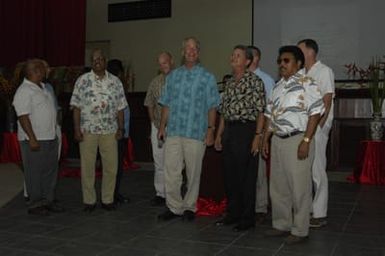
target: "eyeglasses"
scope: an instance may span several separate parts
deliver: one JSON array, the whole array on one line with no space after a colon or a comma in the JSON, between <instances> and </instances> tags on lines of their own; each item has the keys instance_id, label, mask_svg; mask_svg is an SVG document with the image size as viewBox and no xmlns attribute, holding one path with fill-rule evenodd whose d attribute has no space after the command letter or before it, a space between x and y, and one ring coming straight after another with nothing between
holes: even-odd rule
<instances>
[{"instance_id":1,"label":"eyeglasses","mask_svg":"<svg viewBox=\"0 0 385 256\"><path fill-rule=\"evenodd\" d=\"M277 64L280 65L283 61L286 65L287 64L289 63L291 59L289 58L281 58L283 59L279 58L277 60Z\"/></svg>"}]
</instances>

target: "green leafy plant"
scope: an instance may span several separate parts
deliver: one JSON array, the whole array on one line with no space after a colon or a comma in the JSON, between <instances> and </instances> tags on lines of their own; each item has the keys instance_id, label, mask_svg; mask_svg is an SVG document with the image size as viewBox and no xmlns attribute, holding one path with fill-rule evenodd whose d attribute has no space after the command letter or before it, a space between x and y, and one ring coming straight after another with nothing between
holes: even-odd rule
<instances>
[{"instance_id":1,"label":"green leafy plant","mask_svg":"<svg viewBox=\"0 0 385 256\"><path fill-rule=\"evenodd\" d=\"M384 79L385 67L385 63L378 60L374 61L373 61L368 70L369 86L370 93L372 101L373 112L374 116L376 114L381 116L382 107L384 100L385 96Z\"/></svg>"}]
</instances>

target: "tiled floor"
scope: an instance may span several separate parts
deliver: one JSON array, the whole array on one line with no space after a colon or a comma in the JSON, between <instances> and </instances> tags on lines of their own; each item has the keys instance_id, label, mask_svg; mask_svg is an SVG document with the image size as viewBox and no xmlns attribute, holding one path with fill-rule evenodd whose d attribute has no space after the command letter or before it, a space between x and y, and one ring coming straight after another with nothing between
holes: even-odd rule
<instances>
[{"instance_id":1,"label":"tiled floor","mask_svg":"<svg viewBox=\"0 0 385 256\"><path fill-rule=\"evenodd\" d=\"M360 255L374 256L385 255L385 187L362 186L338 182L330 182L329 225L323 229L311 231L310 238L306 243L288 247L282 243L282 238L264 238L263 233L270 225L270 220L250 231L241 233L234 232L228 227L217 227L213 225L215 218L199 217L192 223L186 223L178 219L167 222L158 222L157 216L164 208L150 207L149 200L153 194L152 182L153 178L151 171L134 171L125 175L123 183L123 191L130 196L132 203L122 206L115 212L107 212L99 208L93 214L86 214L82 212L80 180L75 178L61 178L58 184L58 198L68 210L66 213L43 217L27 216L22 196L18 196L7 205L0 209L0 255L83 255L107 255L111 256L128 255L138 256L145 255L232 255L236 256L251 255L310 256L333 255L351 256Z\"/></svg>"}]
</instances>

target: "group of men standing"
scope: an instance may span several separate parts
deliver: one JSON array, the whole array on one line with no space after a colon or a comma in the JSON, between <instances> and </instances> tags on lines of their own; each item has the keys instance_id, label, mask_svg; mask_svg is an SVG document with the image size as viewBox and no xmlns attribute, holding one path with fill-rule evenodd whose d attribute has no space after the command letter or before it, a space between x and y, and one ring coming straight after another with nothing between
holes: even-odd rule
<instances>
[{"instance_id":1,"label":"group of men standing","mask_svg":"<svg viewBox=\"0 0 385 256\"><path fill-rule=\"evenodd\" d=\"M255 73L263 82L266 93L266 105L264 122L263 141L260 146L260 151L258 177L256 186L255 215L257 223L265 220L269 202L267 165L266 161L270 161L270 194L274 229L267 232L267 236L286 236L285 243L292 244L304 241L308 236L309 227L321 227L327 224L328 182L326 172L326 147L333 117L334 75L330 68L317 60L318 46L313 39L305 39L294 45L280 48L277 62L281 78L277 83L259 68L261 53L259 49L253 46L247 47L254 57L248 69ZM198 192L201 167L205 146L212 145L215 132L215 123L216 109L219 105L219 96L216 91L214 77L204 69L199 62L200 43L196 38L187 38L183 43L183 65L175 70L164 72L161 65L162 56L167 59L170 67L173 62L170 53L162 53L158 58L162 74L153 80L147 93L145 104L148 108L152 126L152 144L154 156L156 197L152 201L166 202L167 210L158 216L161 220L169 220L180 216L184 220L193 220ZM187 194L181 195L182 169L186 169L187 183ZM256 131L256 136L260 136L262 131Z\"/></svg>"},{"instance_id":2,"label":"group of men standing","mask_svg":"<svg viewBox=\"0 0 385 256\"><path fill-rule=\"evenodd\" d=\"M326 147L333 116L334 77L332 70L317 60L318 46L313 39L304 39L295 45L280 47L277 62L281 78L277 83L259 68L261 53L259 49L253 46L239 48L251 57L247 65L249 72L253 72L264 85L263 101L257 112L264 110L264 117L254 119L265 124L254 126L258 144L253 146L253 154L259 153L258 176L254 200L257 223L263 221L267 213L269 200L266 161L270 161L270 193L273 228L265 235L272 236L286 236L285 241L289 244L300 242L307 238L309 226L318 227L326 225L328 192L328 182L326 174ZM221 101L214 76L201 65L199 59L200 43L195 37L188 37L182 42L183 64L175 70L173 57L167 52L163 52L157 57L161 73L152 80L144 102L151 121L151 140L155 167L154 182L156 194L151 203L155 205L166 204L167 209L158 216L162 221L180 217L186 221L192 221L195 217L197 199L199 190L202 162L206 147L214 144L217 109ZM104 209L115 210L114 195L118 165L118 141L126 134L124 112L128 107L122 84L118 77L106 71L106 59L101 50L94 50L91 57L92 70L77 79L70 104L73 109L74 127L74 137L79 143L81 163L81 177L84 208L85 212L92 212L96 208L95 176L94 169L98 148L102 159L103 171L101 202ZM54 191L57 173L57 160L56 111L53 94L48 93L43 82L46 73L42 60L30 60L26 66L26 78L15 94L14 104L19 120L18 134L21 147L27 188L31 201L28 212L43 215L50 211L61 210L54 203ZM186 171L186 191L181 193L183 179L182 169Z\"/></svg>"}]
</instances>

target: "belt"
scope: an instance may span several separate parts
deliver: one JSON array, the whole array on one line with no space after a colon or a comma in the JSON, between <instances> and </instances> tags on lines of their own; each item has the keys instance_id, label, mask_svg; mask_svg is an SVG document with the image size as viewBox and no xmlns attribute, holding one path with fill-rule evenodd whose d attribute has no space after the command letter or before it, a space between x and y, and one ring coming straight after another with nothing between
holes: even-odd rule
<instances>
[{"instance_id":1,"label":"belt","mask_svg":"<svg viewBox=\"0 0 385 256\"><path fill-rule=\"evenodd\" d=\"M276 134L275 135L282 139L284 139L300 134L305 132L302 131L295 131L285 134L282 135Z\"/></svg>"},{"instance_id":2,"label":"belt","mask_svg":"<svg viewBox=\"0 0 385 256\"><path fill-rule=\"evenodd\" d=\"M254 123L255 125L256 121L248 120L227 120L229 121L225 121L225 123L230 124L243 124Z\"/></svg>"}]
</instances>

